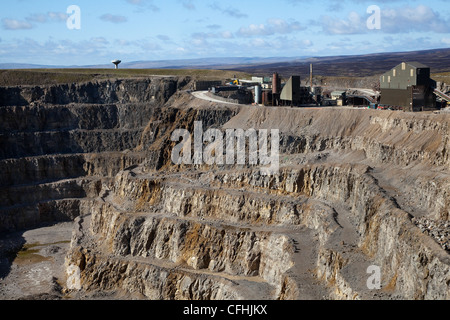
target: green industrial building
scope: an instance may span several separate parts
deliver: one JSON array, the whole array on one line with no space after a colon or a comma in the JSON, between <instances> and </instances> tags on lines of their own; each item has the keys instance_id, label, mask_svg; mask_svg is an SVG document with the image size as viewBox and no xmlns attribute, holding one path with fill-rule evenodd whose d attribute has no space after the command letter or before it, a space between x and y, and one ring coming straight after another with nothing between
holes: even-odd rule
<instances>
[{"instance_id":1,"label":"green industrial building","mask_svg":"<svg viewBox=\"0 0 450 320\"><path fill-rule=\"evenodd\" d=\"M436 110L436 97L434 93L436 86L436 82L430 78L431 75L430 68L418 62L403 62L388 72L382 75L380 79L381 95L380 105L404 109L402 110L411 112L432 110Z\"/></svg>"}]
</instances>

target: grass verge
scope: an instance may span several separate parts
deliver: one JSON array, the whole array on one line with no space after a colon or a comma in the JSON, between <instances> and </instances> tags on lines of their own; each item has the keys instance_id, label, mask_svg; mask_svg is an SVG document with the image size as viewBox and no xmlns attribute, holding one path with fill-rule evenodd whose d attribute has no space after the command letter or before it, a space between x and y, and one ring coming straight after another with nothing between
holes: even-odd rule
<instances>
[{"instance_id":1,"label":"grass verge","mask_svg":"<svg viewBox=\"0 0 450 320\"><path fill-rule=\"evenodd\" d=\"M240 78L247 78L252 76L248 74L234 71L214 70L182 69L120 69L116 70L112 69L33 69L31 70L24 69L20 70L0 70L0 86L37 85L45 85L62 84L86 82L90 81L123 78L143 78L151 76L189 76L197 80L205 80L230 79L236 76Z\"/></svg>"}]
</instances>

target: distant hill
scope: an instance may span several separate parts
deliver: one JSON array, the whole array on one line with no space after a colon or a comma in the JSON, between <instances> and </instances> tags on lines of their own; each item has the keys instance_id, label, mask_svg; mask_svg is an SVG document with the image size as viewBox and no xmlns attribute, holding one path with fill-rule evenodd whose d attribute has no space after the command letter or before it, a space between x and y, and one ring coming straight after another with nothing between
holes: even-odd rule
<instances>
[{"instance_id":1,"label":"distant hill","mask_svg":"<svg viewBox=\"0 0 450 320\"><path fill-rule=\"evenodd\" d=\"M432 73L450 72L450 49L437 49L433 50L406 52L345 56L323 57L316 58L300 59L287 62L263 64L249 66L235 67L234 70L256 74L265 74L277 72L283 76L296 75L309 75L310 71L310 64L312 63L314 67L314 74L325 76L362 77L380 75L396 66L402 62L418 61L430 67Z\"/></svg>"},{"instance_id":2,"label":"distant hill","mask_svg":"<svg viewBox=\"0 0 450 320\"><path fill-rule=\"evenodd\" d=\"M54 68L60 68L56 66L40 65L33 64L15 63L0 63L0 69L2 70L21 69L35 69Z\"/></svg>"},{"instance_id":3,"label":"distant hill","mask_svg":"<svg viewBox=\"0 0 450 320\"><path fill-rule=\"evenodd\" d=\"M123 63L122 68L145 69L159 68L176 69L232 69L236 67L277 63L288 62L294 60L300 59L302 58L284 57L261 58L257 57L231 57L227 58L208 58L196 59L174 60L148 61L140 61L127 63Z\"/></svg>"},{"instance_id":4,"label":"distant hill","mask_svg":"<svg viewBox=\"0 0 450 320\"><path fill-rule=\"evenodd\" d=\"M417 61L429 66L434 73L450 72L450 48L445 49L439 49L420 51L358 55L319 57L274 57L270 58L250 57L209 58L195 59L123 62L120 66L121 69L197 69L220 70L232 70L255 74L269 74L277 72L283 76L298 75L309 75L310 64L314 64L314 74L325 76L360 77L378 76L404 61ZM12 63L0 64L0 69L58 69L62 68L69 69L77 68L90 69L113 69L113 64L79 66L52 66Z\"/></svg>"},{"instance_id":5,"label":"distant hill","mask_svg":"<svg viewBox=\"0 0 450 320\"><path fill-rule=\"evenodd\" d=\"M249 57L228 57L226 58L207 58L195 59L173 60L143 61L124 62L120 65L120 69L216 69L231 69L237 67L275 63L287 62L307 57L275 57L269 58ZM6 70L15 69L59 69L63 68L72 69L113 69L112 63L96 65L72 66L53 66L32 64L14 63L0 63L0 69Z\"/></svg>"}]
</instances>

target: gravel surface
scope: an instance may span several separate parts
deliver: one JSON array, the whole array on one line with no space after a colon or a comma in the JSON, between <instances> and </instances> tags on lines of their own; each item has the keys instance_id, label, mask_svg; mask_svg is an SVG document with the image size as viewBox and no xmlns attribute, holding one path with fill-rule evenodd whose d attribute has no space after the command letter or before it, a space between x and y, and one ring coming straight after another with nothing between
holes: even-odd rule
<instances>
[{"instance_id":1,"label":"gravel surface","mask_svg":"<svg viewBox=\"0 0 450 320\"><path fill-rule=\"evenodd\" d=\"M1 261L0 286L0 300L34 299L35 300L58 299L62 297L61 290L64 285L65 279L64 264L66 252L69 249L73 226L73 222L69 223L63 223L48 227L44 227L20 233L16 233L0 240L0 247L3 252L8 252L9 258L5 258Z\"/></svg>"}]
</instances>

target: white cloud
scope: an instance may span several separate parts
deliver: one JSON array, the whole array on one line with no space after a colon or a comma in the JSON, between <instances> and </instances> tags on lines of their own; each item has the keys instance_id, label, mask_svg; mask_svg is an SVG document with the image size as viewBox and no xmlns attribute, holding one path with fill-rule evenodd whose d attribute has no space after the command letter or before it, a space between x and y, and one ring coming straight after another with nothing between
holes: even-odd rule
<instances>
[{"instance_id":1,"label":"white cloud","mask_svg":"<svg viewBox=\"0 0 450 320\"><path fill-rule=\"evenodd\" d=\"M266 40L262 38L256 38L251 41L251 45L254 47L258 47L262 48L266 47L270 47L270 43Z\"/></svg>"},{"instance_id":2,"label":"white cloud","mask_svg":"<svg viewBox=\"0 0 450 320\"><path fill-rule=\"evenodd\" d=\"M234 38L233 33L229 31L226 31L222 32L198 32L191 35L191 36L197 43L198 44L204 43L207 39L230 39Z\"/></svg>"},{"instance_id":3,"label":"white cloud","mask_svg":"<svg viewBox=\"0 0 450 320\"><path fill-rule=\"evenodd\" d=\"M386 8L381 10L381 32L393 34L397 33L422 32L446 33L450 32L450 20L440 16L440 14L429 7L424 5L420 5L413 7L406 5L406 6L395 8ZM354 11L349 14L347 18L343 19L327 16L322 17L320 24L326 34L361 34L375 31L367 29L367 20L370 15L364 14L362 15Z\"/></svg>"},{"instance_id":4,"label":"white cloud","mask_svg":"<svg viewBox=\"0 0 450 320\"><path fill-rule=\"evenodd\" d=\"M126 0L126 2L133 5L138 6L142 8L147 8L154 12L156 12L160 11L160 8L155 5L154 6L153 0Z\"/></svg>"},{"instance_id":5,"label":"white cloud","mask_svg":"<svg viewBox=\"0 0 450 320\"><path fill-rule=\"evenodd\" d=\"M312 41L308 39L304 40L301 41L304 46L307 47L312 47L314 45Z\"/></svg>"},{"instance_id":6,"label":"white cloud","mask_svg":"<svg viewBox=\"0 0 450 320\"><path fill-rule=\"evenodd\" d=\"M67 20L68 15L64 13L58 12L49 12L45 13L38 13L32 14L25 18L25 21L13 19L6 18L2 19L2 24L4 29L9 30L25 30L32 29L35 25L33 24L39 23L44 24L42 23L55 22L62 22Z\"/></svg>"},{"instance_id":7,"label":"white cloud","mask_svg":"<svg viewBox=\"0 0 450 320\"><path fill-rule=\"evenodd\" d=\"M48 18L46 14L33 14L26 18L27 21L42 23L48 22L47 21Z\"/></svg>"},{"instance_id":8,"label":"white cloud","mask_svg":"<svg viewBox=\"0 0 450 320\"><path fill-rule=\"evenodd\" d=\"M440 17L440 14L429 7L424 5L419 5L416 7L407 6L394 9L390 9L382 10L382 30L389 33L405 33L413 31L417 31L441 33L445 33L450 32L450 21L444 18Z\"/></svg>"},{"instance_id":9,"label":"white cloud","mask_svg":"<svg viewBox=\"0 0 450 320\"><path fill-rule=\"evenodd\" d=\"M266 28L264 24L258 24L260 25L252 24L251 25L247 27L243 27L238 31L239 35L243 36L252 37L250 36L268 35L269 33Z\"/></svg>"},{"instance_id":10,"label":"white cloud","mask_svg":"<svg viewBox=\"0 0 450 320\"><path fill-rule=\"evenodd\" d=\"M221 37L225 39L231 39L235 37L233 35L232 32L229 31L225 31L221 33Z\"/></svg>"},{"instance_id":11,"label":"white cloud","mask_svg":"<svg viewBox=\"0 0 450 320\"><path fill-rule=\"evenodd\" d=\"M105 38L92 38L87 40L76 42L69 40L58 40L50 39L44 42L40 42L30 38L26 38L3 44L0 46L0 50L10 52L10 55L9 59L34 61L38 57L45 57L51 62L47 62L47 64L52 64L59 58L63 61L70 57L71 59L74 57L86 57L101 56L107 47L108 43ZM20 55L16 53L20 51Z\"/></svg>"},{"instance_id":12,"label":"white cloud","mask_svg":"<svg viewBox=\"0 0 450 320\"><path fill-rule=\"evenodd\" d=\"M116 39L114 43L115 43L115 45L122 47L129 46L133 43L132 42L128 40L120 39Z\"/></svg>"},{"instance_id":13,"label":"white cloud","mask_svg":"<svg viewBox=\"0 0 450 320\"><path fill-rule=\"evenodd\" d=\"M125 16L108 14L105 14L101 16L100 19L106 22L109 22L117 24L120 23L124 23L128 21L128 20Z\"/></svg>"},{"instance_id":14,"label":"white cloud","mask_svg":"<svg viewBox=\"0 0 450 320\"><path fill-rule=\"evenodd\" d=\"M355 12L351 12L346 19L337 19L326 16L322 17L322 26L325 32L329 34L356 34L366 32L367 30L365 22L359 14Z\"/></svg>"},{"instance_id":15,"label":"white cloud","mask_svg":"<svg viewBox=\"0 0 450 320\"><path fill-rule=\"evenodd\" d=\"M215 3L210 6L210 7L215 10L219 11L222 13L231 17L240 19L241 18L246 18L249 16L245 13L242 13L239 9L231 7L224 8L220 6L216 3Z\"/></svg>"},{"instance_id":16,"label":"white cloud","mask_svg":"<svg viewBox=\"0 0 450 320\"><path fill-rule=\"evenodd\" d=\"M25 19L30 22L41 23L46 23L50 21L55 22L62 22L67 20L68 16L66 13L58 12L49 12L45 13L40 13L32 14Z\"/></svg>"},{"instance_id":17,"label":"white cloud","mask_svg":"<svg viewBox=\"0 0 450 320\"><path fill-rule=\"evenodd\" d=\"M153 41L139 41L136 45L143 50L147 52L148 51L158 51L162 50L162 47L158 44Z\"/></svg>"},{"instance_id":18,"label":"white cloud","mask_svg":"<svg viewBox=\"0 0 450 320\"><path fill-rule=\"evenodd\" d=\"M91 43L93 43L97 45L105 45L109 44L109 42L106 38L102 37L94 37L90 39Z\"/></svg>"},{"instance_id":19,"label":"white cloud","mask_svg":"<svg viewBox=\"0 0 450 320\"><path fill-rule=\"evenodd\" d=\"M183 0L182 3L183 7L189 10L195 10L196 8L192 0Z\"/></svg>"},{"instance_id":20,"label":"white cloud","mask_svg":"<svg viewBox=\"0 0 450 320\"><path fill-rule=\"evenodd\" d=\"M48 12L47 15L51 20L56 21L66 21L68 17L69 16L65 13L59 12Z\"/></svg>"},{"instance_id":21,"label":"white cloud","mask_svg":"<svg viewBox=\"0 0 450 320\"><path fill-rule=\"evenodd\" d=\"M221 26L217 24L214 24L206 26L206 28L213 30L221 29Z\"/></svg>"},{"instance_id":22,"label":"white cloud","mask_svg":"<svg viewBox=\"0 0 450 320\"><path fill-rule=\"evenodd\" d=\"M264 36L268 36L276 34L288 34L297 31L306 29L299 22L295 21L289 23L282 19L269 19L266 24L252 24L247 27L240 28L237 34L240 36L245 37Z\"/></svg>"},{"instance_id":23,"label":"white cloud","mask_svg":"<svg viewBox=\"0 0 450 320\"><path fill-rule=\"evenodd\" d=\"M13 19L3 18L5 19L2 19L3 28L7 30L21 30L32 29L33 27L31 23L24 21L17 20Z\"/></svg>"},{"instance_id":24,"label":"white cloud","mask_svg":"<svg viewBox=\"0 0 450 320\"><path fill-rule=\"evenodd\" d=\"M271 29L273 29L275 33L286 34L296 31L302 30L306 29L300 23L296 21L289 23L282 19L269 19L268 23Z\"/></svg>"},{"instance_id":25,"label":"white cloud","mask_svg":"<svg viewBox=\"0 0 450 320\"><path fill-rule=\"evenodd\" d=\"M171 39L169 36L165 35L158 35L157 38L162 41L170 41Z\"/></svg>"}]
</instances>

